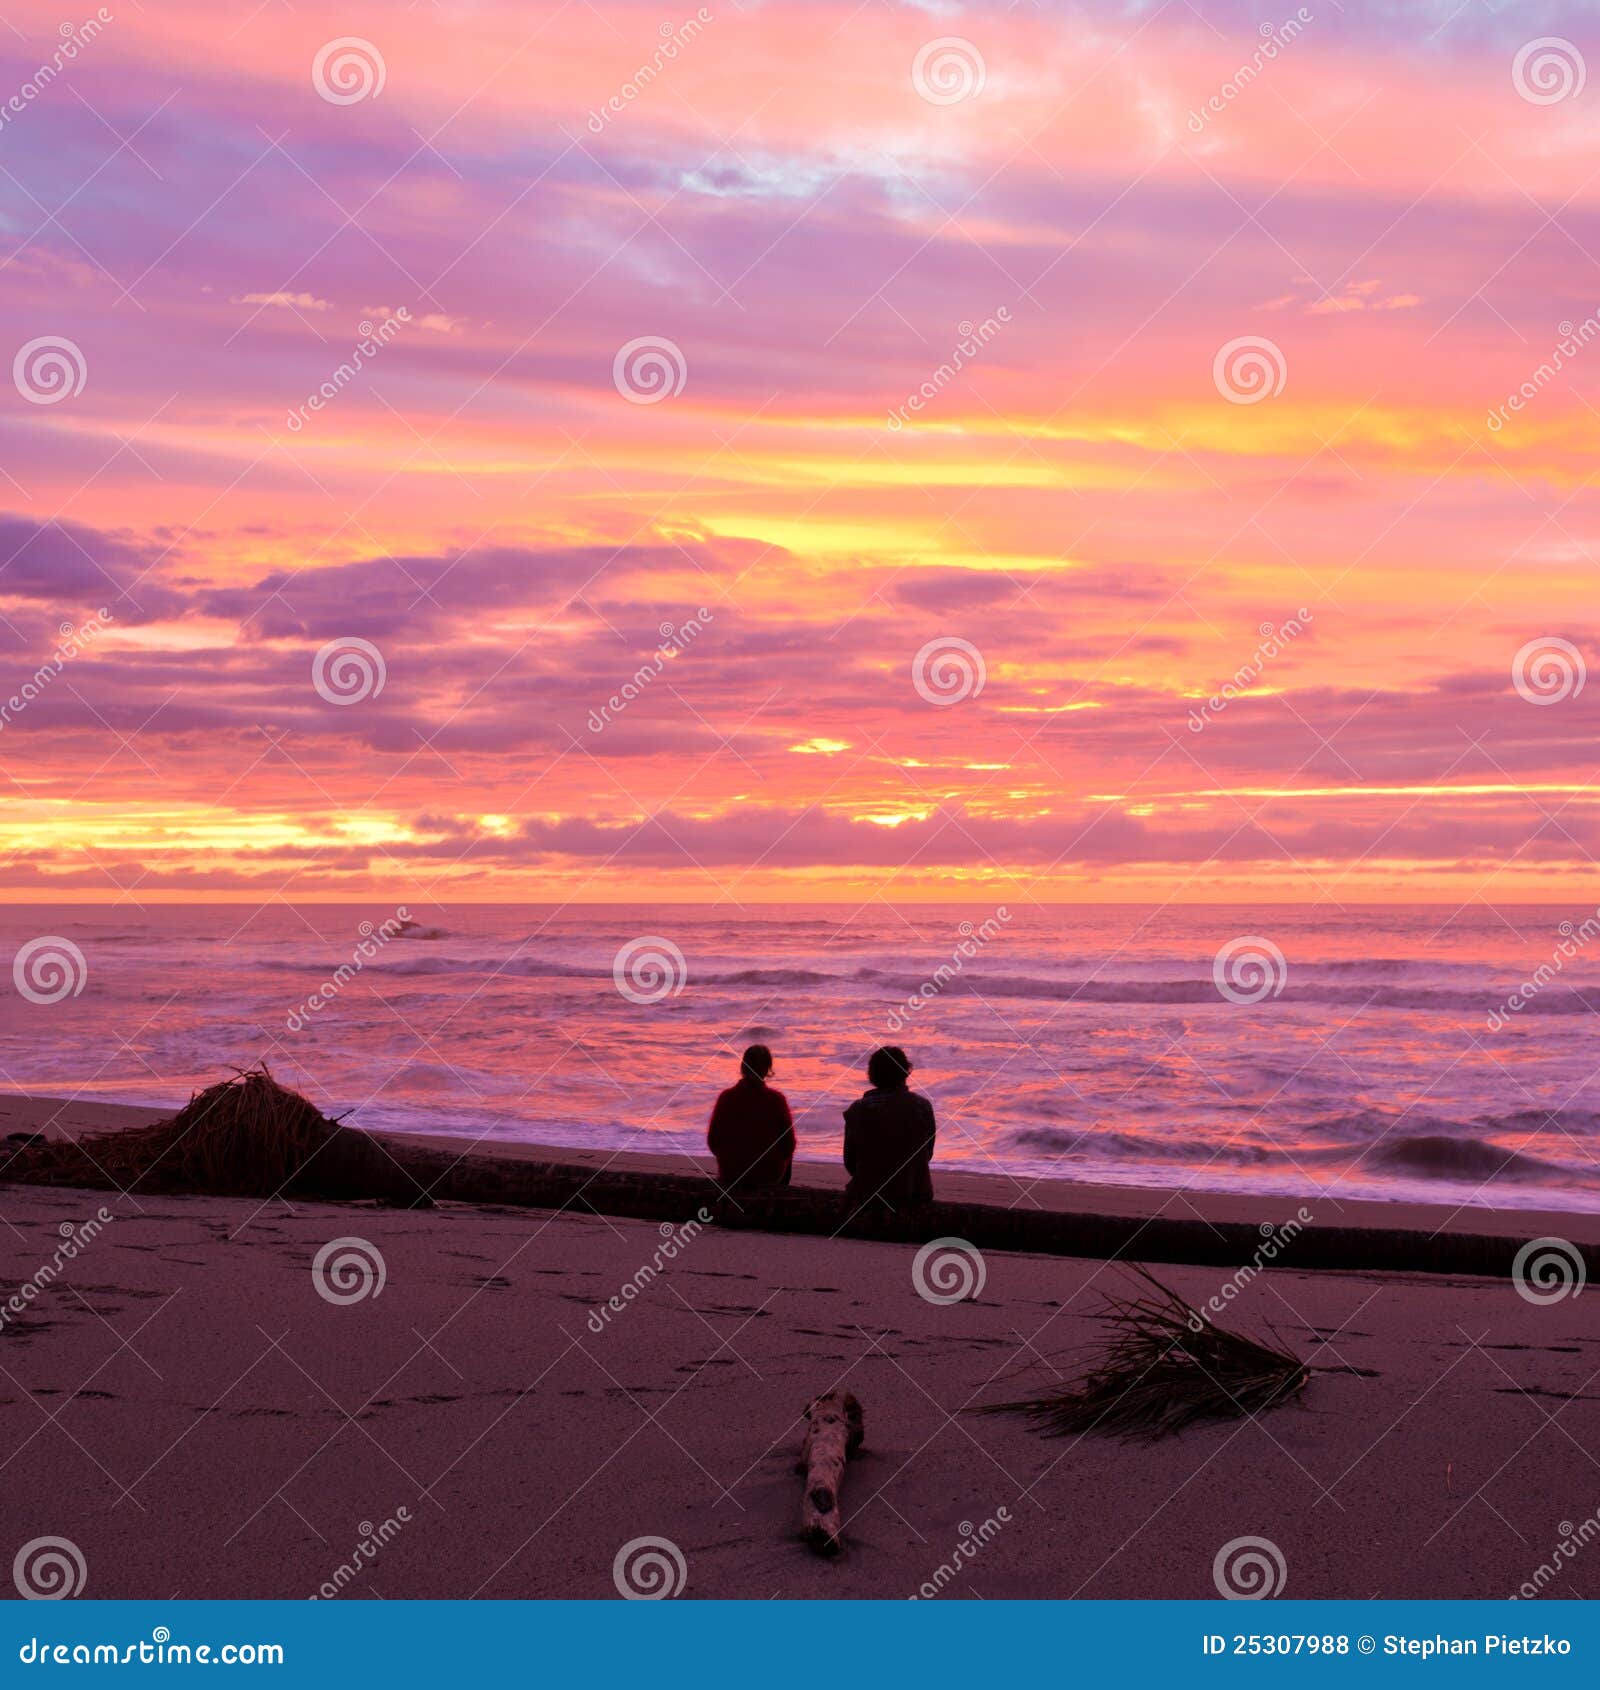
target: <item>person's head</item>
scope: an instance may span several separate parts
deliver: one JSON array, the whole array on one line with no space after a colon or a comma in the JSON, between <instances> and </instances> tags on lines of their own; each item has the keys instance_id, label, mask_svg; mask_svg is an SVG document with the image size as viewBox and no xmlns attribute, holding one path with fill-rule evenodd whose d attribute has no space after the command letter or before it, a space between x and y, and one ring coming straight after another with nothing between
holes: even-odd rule
<instances>
[{"instance_id":1,"label":"person's head","mask_svg":"<svg viewBox=\"0 0 1600 1690\"><path fill-rule=\"evenodd\" d=\"M913 1066L902 1048L890 1045L873 1051L868 1060L867 1073L872 1086L879 1089L887 1089L906 1085Z\"/></svg>"},{"instance_id":2,"label":"person's head","mask_svg":"<svg viewBox=\"0 0 1600 1690\"><path fill-rule=\"evenodd\" d=\"M769 1048L764 1045L756 1044L746 1049L741 1060L741 1074L743 1078L755 1081L765 1081L773 1070L773 1059Z\"/></svg>"}]
</instances>

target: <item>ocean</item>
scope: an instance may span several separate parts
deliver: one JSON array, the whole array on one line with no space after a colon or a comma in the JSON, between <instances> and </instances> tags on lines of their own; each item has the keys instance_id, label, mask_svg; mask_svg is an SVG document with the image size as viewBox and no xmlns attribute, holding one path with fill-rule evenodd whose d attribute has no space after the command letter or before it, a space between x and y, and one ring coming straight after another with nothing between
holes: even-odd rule
<instances>
[{"instance_id":1,"label":"ocean","mask_svg":"<svg viewBox=\"0 0 1600 1690\"><path fill-rule=\"evenodd\" d=\"M707 1112L747 1042L771 1045L806 1160L838 1157L844 1106L862 1089L864 1056L880 1042L905 1046L940 1117L939 1166L1084 1182L1600 1211L1600 915L1580 907L892 906L859 906L266 906L8 906L0 911L0 1089L163 1106L260 1059L331 1113L376 1130L662 1151L701 1149Z\"/></svg>"}]
</instances>

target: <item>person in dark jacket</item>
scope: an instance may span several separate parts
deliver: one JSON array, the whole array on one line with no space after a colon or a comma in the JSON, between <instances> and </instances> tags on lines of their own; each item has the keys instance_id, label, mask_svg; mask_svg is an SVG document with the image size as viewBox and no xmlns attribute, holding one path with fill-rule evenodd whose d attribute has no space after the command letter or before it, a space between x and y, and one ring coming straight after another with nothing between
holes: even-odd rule
<instances>
[{"instance_id":1,"label":"person in dark jacket","mask_svg":"<svg viewBox=\"0 0 1600 1690\"><path fill-rule=\"evenodd\" d=\"M881 1047L870 1055L867 1071L871 1089L845 1110L844 1163L850 1179L846 1197L854 1209L894 1212L933 1200L930 1166L936 1138L936 1122L932 1102L907 1086L912 1064L901 1047Z\"/></svg>"},{"instance_id":2,"label":"person in dark jacket","mask_svg":"<svg viewBox=\"0 0 1600 1690\"><path fill-rule=\"evenodd\" d=\"M719 1183L728 1191L789 1184L796 1142L791 1113L784 1095L766 1084L774 1065L769 1048L754 1044L743 1053L739 1082L719 1093L709 1123L708 1146L717 1163Z\"/></svg>"}]
</instances>

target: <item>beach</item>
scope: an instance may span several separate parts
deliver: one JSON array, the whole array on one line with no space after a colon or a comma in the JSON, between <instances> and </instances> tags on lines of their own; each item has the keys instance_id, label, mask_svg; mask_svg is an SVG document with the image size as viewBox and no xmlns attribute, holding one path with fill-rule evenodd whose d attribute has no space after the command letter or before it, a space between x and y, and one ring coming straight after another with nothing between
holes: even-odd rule
<instances>
[{"instance_id":1,"label":"beach","mask_svg":"<svg viewBox=\"0 0 1600 1690\"><path fill-rule=\"evenodd\" d=\"M441 1677L405 1635L429 1627L453 1673L660 1674L550 1599L1068 1601L1057 1669L1159 1683L1239 1675L1221 1633L1335 1638L1383 1671L1386 1639L1513 1623L1452 1601L1600 1597L1600 618L1595 614L1600 313L1585 235L1600 215L1600 29L1593 6L1167 3L691 5L271 5L8 6L0 36L3 369L0 481L0 1596L130 1598L131 1637L187 1648L184 1599L543 1600L504 1658L474 1609L283 1627L302 1677ZM1014 1609L872 1637L812 1606L803 1646L722 1669L821 1680L1008 1672L1053 1616ZM20 1612L37 1663L70 1664L66 1633L120 1618L74 1608ZM1327 1598L1247 1625L1210 1603ZM1429 1601L1390 1618L1332 1602Z\"/></svg>"},{"instance_id":2,"label":"beach","mask_svg":"<svg viewBox=\"0 0 1600 1690\"><path fill-rule=\"evenodd\" d=\"M1123 1268L1069 1257L987 1252L976 1296L944 1305L918 1294L911 1246L455 1203L423 1210L4 1186L4 1279L31 1281L71 1227L92 1229L81 1250L0 1332L0 1439L11 1538L65 1537L81 1551L90 1597L616 1597L618 1553L663 1538L669 1581L692 1597L1216 1597L1218 1556L1242 1539L1265 1539L1281 1558L1284 1596L1439 1597L1595 1596L1600 1570L1554 1552L1600 1505L1600 1472L1591 1454L1600 1341L1582 1295L1536 1306L1503 1279L1266 1268L1229 1296L1227 1324L1273 1332L1315 1367L1302 1402L1150 1444L1038 1437L1020 1417L967 1411L1037 1389L1098 1341L1100 1294L1127 1286ZM798 1542L800 1481L793 1470L808 1400L838 1386L861 1400L867 1439L844 1479L845 1554L828 1562ZM357 1240L381 1267L338 1303L321 1294L312 1263L333 1240ZM117 1112L4 1098L0 1129L110 1125ZM1203 1304L1228 1276L1214 1267L1157 1267L1182 1296ZM1589 1240L1590 1217L1566 1216L1567 1235Z\"/></svg>"}]
</instances>

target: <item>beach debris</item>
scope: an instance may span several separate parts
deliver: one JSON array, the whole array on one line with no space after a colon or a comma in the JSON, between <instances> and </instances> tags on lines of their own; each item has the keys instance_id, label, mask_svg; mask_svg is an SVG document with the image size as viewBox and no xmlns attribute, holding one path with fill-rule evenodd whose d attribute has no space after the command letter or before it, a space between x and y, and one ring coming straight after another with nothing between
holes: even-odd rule
<instances>
[{"instance_id":1,"label":"beach debris","mask_svg":"<svg viewBox=\"0 0 1600 1690\"><path fill-rule=\"evenodd\" d=\"M805 1411L807 1426L797 1470L806 1474L802 1511L802 1537L818 1554L835 1555L844 1547L839 1500L846 1461L860 1449L864 1435L862 1408L853 1394L835 1389L811 1402Z\"/></svg>"},{"instance_id":2,"label":"beach debris","mask_svg":"<svg viewBox=\"0 0 1600 1690\"><path fill-rule=\"evenodd\" d=\"M0 1163L0 1176L21 1181L111 1186L117 1189L271 1197L280 1194L428 1201L368 1136L323 1115L306 1097L276 1081L264 1064L234 1074L194 1095L178 1114L146 1126L28 1144Z\"/></svg>"},{"instance_id":3,"label":"beach debris","mask_svg":"<svg viewBox=\"0 0 1600 1690\"><path fill-rule=\"evenodd\" d=\"M1308 1365L1281 1345L1266 1343L1220 1328L1141 1266L1132 1270L1144 1285L1136 1296L1107 1295L1103 1316L1114 1332L1101 1358L1071 1382L1018 1401L981 1406L976 1412L1022 1413L1046 1436L1064 1436L1094 1431L1129 1439L1159 1439L1203 1420L1247 1417L1282 1404L1303 1391L1311 1374Z\"/></svg>"}]
</instances>

